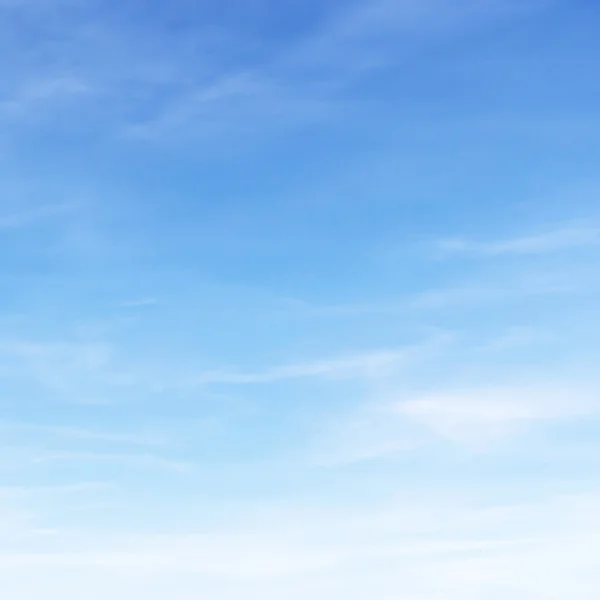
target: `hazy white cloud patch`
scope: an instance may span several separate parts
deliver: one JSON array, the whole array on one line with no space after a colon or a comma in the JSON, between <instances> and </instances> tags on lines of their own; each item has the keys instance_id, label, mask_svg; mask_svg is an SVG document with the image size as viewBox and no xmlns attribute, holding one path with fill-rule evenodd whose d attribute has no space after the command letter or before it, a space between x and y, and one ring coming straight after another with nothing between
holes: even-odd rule
<instances>
[{"instance_id":1,"label":"hazy white cloud patch","mask_svg":"<svg viewBox=\"0 0 600 600\"><path fill-rule=\"evenodd\" d=\"M580 417L598 413L600 409L600 400L598 389L587 389L576 382L570 384L562 381L557 384L502 386L427 394L398 403L395 407L398 413L423 425L443 437L461 443L493 441L496 437L520 432L523 427L542 422Z\"/></svg>"},{"instance_id":2,"label":"hazy white cloud patch","mask_svg":"<svg viewBox=\"0 0 600 600\"><path fill-rule=\"evenodd\" d=\"M589 247L597 247L600 243L600 228L592 225L572 225L532 235L519 236L511 238L486 241L458 238L443 240L436 245L440 254L448 256L458 255L489 257L539 255Z\"/></svg>"}]
</instances>

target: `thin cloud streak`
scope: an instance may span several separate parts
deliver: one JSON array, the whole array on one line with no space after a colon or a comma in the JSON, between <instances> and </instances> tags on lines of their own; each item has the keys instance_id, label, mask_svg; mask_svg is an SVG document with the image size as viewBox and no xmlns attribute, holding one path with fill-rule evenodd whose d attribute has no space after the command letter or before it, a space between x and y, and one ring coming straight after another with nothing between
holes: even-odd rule
<instances>
[{"instance_id":1,"label":"thin cloud streak","mask_svg":"<svg viewBox=\"0 0 600 600\"><path fill-rule=\"evenodd\" d=\"M138 432L101 431L90 429L60 425L42 424L25 422L1 420L0 423L0 430L7 432L13 432L34 433L38 435L47 435L66 439L95 442L93 441L117 444L124 444L144 446L160 446L166 444L167 440L163 436L159 436L155 434Z\"/></svg>"},{"instance_id":2,"label":"thin cloud streak","mask_svg":"<svg viewBox=\"0 0 600 600\"><path fill-rule=\"evenodd\" d=\"M501 0L484 3L470 0L458 6L447 0L430 0L398 2L387 0L363 0L323 22L299 41L293 43L261 63L225 72L211 81L199 82L182 90L153 117L144 121L127 125L122 134L126 138L167 142L174 137L187 143L191 136L228 137L235 133L245 135L285 128L306 122L318 122L324 118L331 120L343 112L348 102L347 89L367 74L400 62L422 47L439 42L440 36L457 35L499 19L508 18L544 8L547 2L516 6Z\"/></svg>"},{"instance_id":3,"label":"thin cloud streak","mask_svg":"<svg viewBox=\"0 0 600 600\"><path fill-rule=\"evenodd\" d=\"M432 339L418 345L395 350L385 350L341 357L327 360L279 366L255 372L218 371L209 371L191 380L191 385L228 384L237 385L241 384L268 383L304 378L330 378L334 379L373 378L381 377L405 367L426 356L431 352L451 342L453 338L451 334L445 333L436 336Z\"/></svg>"},{"instance_id":4,"label":"thin cloud streak","mask_svg":"<svg viewBox=\"0 0 600 600\"><path fill-rule=\"evenodd\" d=\"M436 248L440 255L449 257L453 256L494 257L512 256L541 255L581 248L596 247L600 245L600 228L592 226L568 226L540 234L489 241L480 241L469 239L457 238L444 240L437 243Z\"/></svg>"},{"instance_id":5,"label":"thin cloud streak","mask_svg":"<svg viewBox=\"0 0 600 600\"><path fill-rule=\"evenodd\" d=\"M54 204L38 206L25 211L6 214L0 214L0 230L4 230L19 229L28 227L63 216L68 215L81 207L77 204L67 203Z\"/></svg>"},{"instance_id":6,"label":"thin cloud streak","mask_svg":"<svg viewBox=\"0 0 600 600\"><path fill-rule=\"evenodd\" d=\"M184 474L193 472L195 468L193 464L189 462L167 458L150 454L118 454L70 451L65 451L51 452L49 451L42 454L31 456L29 460L30 464L40 464L54 462L86 462L91 464L95 462L118 463L131 467L141 469L164 470Z\"/></svg>"}]
</instances>

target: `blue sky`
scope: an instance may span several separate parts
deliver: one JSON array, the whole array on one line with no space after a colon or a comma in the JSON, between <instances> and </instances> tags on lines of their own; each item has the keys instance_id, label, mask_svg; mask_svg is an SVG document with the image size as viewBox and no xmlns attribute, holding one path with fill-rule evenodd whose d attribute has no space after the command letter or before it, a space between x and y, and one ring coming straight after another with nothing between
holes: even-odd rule
<instances>
[{"instance_id":1,"label":"blue sky","mask_svg":"<svg viewBox=\"0 0 600 600\"><path fill-rule=\"evenodd\" d=\"M135 0L0 0L0 317L0 591L9 600L165 598L367 600L592 599L600 588L600 391L599 364L600 157L599 5L581 0L244 0L158 3Z\"/></svg>"}]
</instances>

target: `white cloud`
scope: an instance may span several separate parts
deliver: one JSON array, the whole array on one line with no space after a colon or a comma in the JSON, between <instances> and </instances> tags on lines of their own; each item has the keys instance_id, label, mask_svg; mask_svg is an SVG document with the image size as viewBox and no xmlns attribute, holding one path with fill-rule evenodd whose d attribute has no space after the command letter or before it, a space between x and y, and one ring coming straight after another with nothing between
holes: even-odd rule
<instances>
[{"instance_id":1,"label":"white cloud","mask_svg":"<svg viewBox=\"0 0 600 600\"><path fill-rule=\"evenodd\" d=\"M376 351L311 362L277 366L254 372L214 371L205 373L193 379L192 383L196 385L211 384L227 384L268 383L310 377L340 379L365 378L379 378L391 373L395 373L416 361L421 360L437 349L449 343L453 337L449 334L445 333L433 337L423 343L401 349Z\"/></svg>"},{"instance_id":2,"label":"white cloud","mask_svg":"<svg viewBox=\"0 0 600 600\"><path fill-rule=\"evenodd\" d=\"M600 395L597 384L563 379L555 382L529 383L522 382L457 389L450 386L425 392L410 390L410 382L398 383L399 379L392 378L379 384L372 399L366 399L362 406L350 409L348 414L337 417L323 428L311 442L305 459L310 463L329 467L361 462L390 459L409 454L414 457L430 448L440 450L440 444L452 443L456 448L486 453L494 450L519 436L527 434L534 428L551 423L560 423L590 415L600 414Z\"/></svg>"},{"instance_id":3,"label":"white cloud","mask_svg":"<svg viewBox=\"0 0 600 600\"><path fill-rule=\"evenodd\" d=\"M45 221L71 213L78 207L74 204L62 203L33 207L27 210L0 215L0 230L18 229L36 224L41 221Z\"/></svg>"},{"instance_id":4,"label":"white cloud","mask_svg":"<svg viewBox=\"0 0 600 600\"><path fill-rule=\"evenodd\" d=\"M123 308L135 308L149 306L154 306L159 304L159 300L154 297L146 297L133 300L129 300L118 303L117 306Z\"/></svg>"},{"instance_id":5,"label":"white cloud","mask_svg":"<svg viewBox=\"0 0 600 600\"><path fill-rule=\"evenodd\" d=\"M16 118L35 113L35 110L40 108L47 109L51 106L73 101L84 95L90 95L93 91L89 85L72 77L62 76L55 77L43 77L23 83L20 89L14 91L11 97L0 102L0 114L4 118Z\"/></svg>"},{"instance_id":6,"label":"white cloud","mask_svg":"<svg viewBox=\"0 0 600 600\"><path fill-rule=\"evenodd\" d=\"M92 464L97 463L114 463L145 470L163 470L178 473L192 473L195 467L192 463L184 461L151 454L119 453L68 451L48 451L30 454L26 461L31 464L40 464L56 462L80 462Z\"/></svg>"},{"instance_id":7,"label":"white cloud","mask_svg":"<svg viewBox=\"0 0 600 600\"><path fill-rule=\"evenodd\" d=\"M504 334L493 340L484 344L480 349L485 352L503 351L531 346L539 346L543 344L550 344L556 341L556 336L552 334L546 329L523 326L524 327L510 327Z\"/></svg>"},{"instance_id":8,"label":"white cloud","mask_svg":"<svg viewBox=\"0 0 600 600\"><path fill-rule=\"evenodd\" d=\"M406 353L402 351L384 351L315 362L285 365L255 372L239 372L217 371L205 373L194 379L194 383L199 385L208 384L227 384L268 383L310 377L350 378L376 376L388 369L400 366L408 358Z\"/></svg>"},{"instance_id":9,"label":"white cloud","mask_svg":"<svg viewBox=\"0 0 600 600\"><path fill-rule=\"evenodd\" d=\"M114 356L114 348L110 343L102 341L35 341L24 339L0 339L0 361L11 368L11 376L31 379L53 394L57 394L68 401L80 403L101 404L111 400L110 395L106 392L130 387L137 382L134 376L116 367Z\"/></svg>"},{"instance_id":10,"label":"white cloud","mask_svg":"<svg viewBox=\"0 0 600 600\"><path fill-rule=\"evenodd\" d=\"M294 48L288 59L291 64L333 69L338 77L352 73L359 76L363 71L399 62L412 54L415 49L425 44L435 43L446 36L459 34L492 21L545 8L550 2L522 2L518 6L505 0L493 0L486 2L475 0L464 0L459 4L450 0L363 0L352 4L345 10L341 10Z\"/></svg>"},{"instance_id":11,"label":"white cloud","mask_svg":"<svg viewBox=\"0 0 600 600\"><path fill-rule=\"evenodd\" d=\"M399 403L395 406L397 413L424 425L444 437L460 442L485 441L495 437L510 434L529 423L581 416L600 411L600 400L595 389L586 389L576 383L572 385L562 383L558 385L533 385L501 386L450 392L426 394Z\"/></svg>"},{"instance_id":12,"label":"white cloud","mask_svg":"<svg viewBox=\"0 0 600 600\"><path fill-rule=\"evenodd\" d=\"M38 437L47 436L67 439L75 441L82 441L101 442L113 444L122 444L147 446L161 445L166 443L165 437L150 431L123 432L118 430L114 431L105 431L80 427L60 425L42 424L29 422L0 420L0 431L6 433L16 433L21 434L32 433Z\"/></svg>"},{"instance_id":13,"label":"white cloud","mask_svg":"<svg viewBox=\"0 0 600 600\"><path fill-rule=\"evenodd\" d=\"M537 234L489 241L481 241L459 238L443 240L437 243L437 251L445 256L458 255L465 255L487 257L534 255L556 252L585 247L596 246L600 245L600 228L594 226L572 225Z\"/></svg>"}]
</instances>

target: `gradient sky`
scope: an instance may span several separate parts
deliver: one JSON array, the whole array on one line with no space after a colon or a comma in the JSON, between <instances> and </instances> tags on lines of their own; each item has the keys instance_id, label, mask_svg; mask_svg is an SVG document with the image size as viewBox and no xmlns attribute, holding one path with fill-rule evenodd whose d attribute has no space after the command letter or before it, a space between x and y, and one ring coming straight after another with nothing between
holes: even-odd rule
<instances>
[{"instance_id":1,"label":"gradient sky","mask_svg":"<svg viewBox=\"0 0 600 600\"><path fill-rule=\"evenodd\" d=\"M8 600L282 600L595 600L600 590L600 295L600 4L591 0L131 0L0 0L0 596Z\"/></svg>"}]
</instances>

